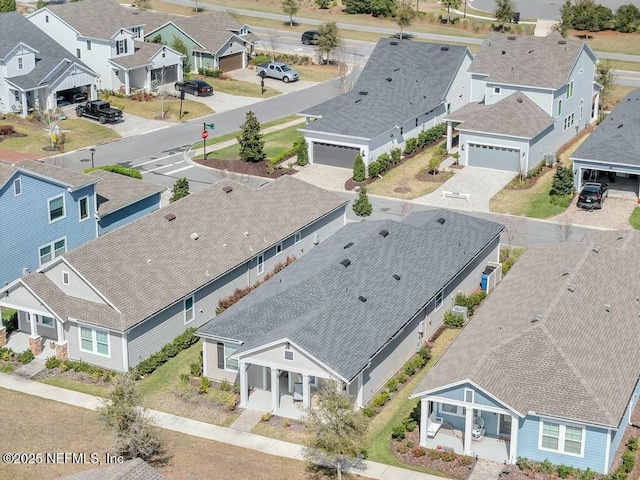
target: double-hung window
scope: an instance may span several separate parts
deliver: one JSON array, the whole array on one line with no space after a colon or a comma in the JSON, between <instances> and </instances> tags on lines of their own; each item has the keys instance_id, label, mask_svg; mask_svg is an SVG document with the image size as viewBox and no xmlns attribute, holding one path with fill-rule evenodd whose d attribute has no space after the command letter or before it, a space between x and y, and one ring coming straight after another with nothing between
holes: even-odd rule
<instances>
[{"instance_id":1,"label":"double-hung window","mask_svg":"<svg viewBox=\"0 0 640 480\"><path fill-rule=\"evenodd\" d=\"M224 370L229 370L238 371L238 360L229 358L232 355L238 350L238 346L233 344L225 344L224 349L225 360L224 365Z\"/></svg>"},{"instance_id":2,"label":"double-hung window","mask_svg":"<svg viewBox=\"0 0 640 480\"><path fill-rule=\"evenodd\" d=\"M435 309L436 311L440 309L442 307L443 301L443 291L441 291L436 295L435 300Z\"/></svg>"},{"instance_id":3,"label":"double-hung window","mask_svg":"<svg viewBox=\"0 0 640 480\"><path fill-rule=\"evenodd\" d=\"M109 356L110 347L109 344L109 336L108 332L102 330L81 326L80 327L80 350L83 351L105 356Z\"/></svg>"},{"instance_id":4,"label":"double-hung window","mask_svg":"<svg viewBox=\"0 0 640 480\"><path fill-rule=\"evenodd\" d=\"M84 197L79 200L79 216L80 222L89 218L89 202L88 197Z\"/></svg>"},{"instance_id":5,"label":"double-hung window","mask_svg":"<svg viewBox=\"0 0 640 480\"><path fill-rule=\"evenodd\" d=\"M42 265L46 263L63 254L66 250L66 239L64 238L40 247L38 251L39 257L39 264Z\"/></svg>"},{"instance_id":6,"label":"double-hung window","mask_svg":"<svg viewBox=\"0 0 640 480\"><path fill-rule=\"evenodd\" d=\"M557 115L558 117L561 116L562 112L562 102L561 98L558 102L557 111Z\"/></svg>"},{"instance_id":7,"label":"double-hung window","mask_svg":"<svg viewBox=\"0 0 640 480\"><path fill-rule=\"evenodd\" d=\"M261 254L257 257L257 275L260 275L264 273L264 256L265 255Z\"/></svg>"},{"instance_id":8,"label":"double-hung window","mask_svg":"<svg viewBox=\"0 0 640 480\"><path fill-rule=\"evenodd\" d=\"M572 80L568 83L566 93L566 98L568 99L572 98L574 90L574 81Z\"/></svg>"},{"instance_id":9,"label":"double-hung window","mask_svg":"<svg viewBox=\"0 0 640 480\"><path fill-rule=\"evenodd\" d=\"M295 242L293 243L297 244L301 242L301 232L297 232L296 234L295 232Z\"/></svg>"},{"instance_id":10,"label":"double-hung window","mask_svg":"<svg viewBox=\"0 0 640 480\"><path fill-rule=\"evenodd\" d=\"M576 456L584 456L584 427L566 425L548 421L541 421L540 429L539 444L540 449L550 451Z\"/></svg>"},{"instance_id":11,"label":"double-hung window","mask_svg":"<svg viewBox=\"0 0 640 480\"><path fill-rule=\"evenodd\" d=\"M123 40L117 40L116 43L116 51L117 55L127 54L127 43L126 39L121 39Z\"/></svg>"},{"instance_id":12,"label":"double-hung window","mask_svg":"<svg viewBox=\"0 0 640 480\"><path fill-rule=\"evenodd\" d=\"M22 57L17 57L17 60L18 70L22 70L24 68L24 64L23 59Z\"/></svg>"},{"instance_id":13,"label":"double-hung window","mask_svg":"<svg viewBox=\"0 0 640 480\"><path fill-rule=\"evenodd\" d=\"M191 322L194 318L194 297L192 296L187 298L184 301L184 323L186 324Z\"/></svg>"},{"instance_id":14,"label":"double-hung window","mask_svg":"<svg viewBox=\"0 0 640 480\"><path fill-rule=\"evenodd\" d=\"M16 179L15 179L13 184L14 190L14 195L16 196L21 195L22 191L21 184L21 180L22 179L18 178Z\"/></svg>"},{"instance_id":15,"label":"double-hung window","mask_svg":"<svg viewBox=\"0 0 640 480\"><path fill-rule=\"evenodd\" d=\"M54 198L49 199L48 201L49 219L49 223L51 223L64 218L65 216L65 207L64 194Z\"/></svg>"}]
</instances>

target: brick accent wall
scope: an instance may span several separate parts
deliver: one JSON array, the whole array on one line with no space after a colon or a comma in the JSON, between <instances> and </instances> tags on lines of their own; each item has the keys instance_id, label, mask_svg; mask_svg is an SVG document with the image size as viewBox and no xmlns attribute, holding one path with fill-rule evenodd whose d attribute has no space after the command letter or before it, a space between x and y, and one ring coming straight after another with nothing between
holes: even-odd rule
<instances>
[{"instance_id":1,"label":"brick accent wall","mask_svg":"<svg viewBox=\"0 0 640 480\"><path fill-rule=\"evenodd\" d=\"M36 356L42 353L42 338L43 337L39 336L35 338L29 337L29 346L33 354Z\"/></svg>"},{"instance_id":2,"label":"brick accent wall","mask_svg":"<svg viewBox=\"0 0 640 480\"><path fill-rule=\"evenodd\" d=\"M68 351L67 342L65 341L61 343L56 343L55 350L56 348L56 358L59 360L64 361L68 360Z\"/></svg>"}]
</instances>

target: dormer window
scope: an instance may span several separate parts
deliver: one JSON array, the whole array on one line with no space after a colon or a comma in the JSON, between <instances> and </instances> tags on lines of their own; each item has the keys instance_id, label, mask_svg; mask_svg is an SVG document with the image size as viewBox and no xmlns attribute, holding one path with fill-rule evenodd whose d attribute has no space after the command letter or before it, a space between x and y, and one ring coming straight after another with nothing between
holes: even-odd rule
<instances>
[{"instance_id":1,"label":"dormer window","mask_svg":"<svg viewBox=\"0 0 640 480\"><path fill-rule=\"evenodd\" d=\"M127 40L122 39L124 40L117 40L116 43L116 51L117 55L127 54Z\"/></svg>"},{"instance_id":2,"label":"dormer window","mask_svg":"<svg viewBox=\"0 0 640 480\"><path fill-rule=\"evenodd\" d=\"M141 38L141 27L132 27L131 30L133 34L133 38Z\"/></svg>"},{"instance_id":3,"label":"dormer window","mask_svg":"<svg viewBox=\"0 0 640 480\"><path fill-rule=\"evenodd\" d=\"M501 87L494 87L493 89L493 93L496 95L501 95Z\"/></svg>"},{"instance_id":4,"label":"dormer window","mask_svg":"<svg viewBox=\"0 0 640 480\"><path fill-rule=\"evenodd\" d=\"M22 70L24 68L23 59L22 57L17 57L18 70Z\"/></svg>"}]
</instances>

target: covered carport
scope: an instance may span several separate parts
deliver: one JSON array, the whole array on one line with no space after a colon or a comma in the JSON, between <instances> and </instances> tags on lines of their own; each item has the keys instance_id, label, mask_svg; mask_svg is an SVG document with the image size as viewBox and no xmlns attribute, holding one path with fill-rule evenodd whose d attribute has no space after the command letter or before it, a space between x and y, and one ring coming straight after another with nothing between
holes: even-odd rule
<instances>
[{"instance_id":1,"label":"covered carport","mask_svg":"<svg viewBox=\"0 0 640 480\"><path fill-rule=\"evenodd\" d=\"M640 165L626 165L613 162L606 164L599 162L592 162L576 159L573 164L574 176L574 180L576 187L576 191L579 192L586 182L608 183L610 188L609 196L622 196L626 197L631 196L640 197Z\"/></svg>"},{"instance_id":2,"label":"covered carport","mask_svg":"<svg viewBox=\"0 0 640 480\"><path fill-rule=\"evenodd\" d=\"M355 156L360 153L360 148L356 147L318 142L313 141L312 163L352 169L353 167Z\"/></svg>"}]
</instances>

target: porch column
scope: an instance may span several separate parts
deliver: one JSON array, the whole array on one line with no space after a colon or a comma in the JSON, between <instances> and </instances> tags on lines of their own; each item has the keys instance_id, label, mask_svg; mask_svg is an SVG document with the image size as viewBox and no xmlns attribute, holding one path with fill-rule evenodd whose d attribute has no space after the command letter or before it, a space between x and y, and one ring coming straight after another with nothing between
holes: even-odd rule
<instances>
[{"instance_id":1,"label":"porch column","mask_svg":"<svg viewBox=\"0 0 640 480\"><path fill-rule=\"evenodd\" d=\"M592 120L596 120L598 119L599 111L599 102L600 92L596 92L593 109L593 115Z\"/></svg>"},{"instance_id":2,"label":"porch column","mask_svg":"<svg viewBox=\"0 0 640 480\"><path fill-rule=\"evenodd\" d=\"M56 357L60 360L68 360L68 351L67 342L64 338L64 328L62 322L55 320L56 324L57 340L55 348L56 352Z\"/></svg>"},{"instance_id":3,"label":"porch column","mask_svg":"<svg viewBox=\"0 0 640 480\"><path fill-rule=\"evenodd\" d=\"M466 407L465 418L464 441L464 455L471 455L472 453L471 449L472 445L472 440L473 418L473 409L468 406Z\"/></svg>"},{"instance_id":4,"label":"porch column","mask_svg":"<svg viewBox=\"0 0 640 480\"><path fill-rule=\"evenodd\" d=\"M267 373L268 367L262 367L262 380L263 390L265 390L265 392L268 388L268 375Z\"/></svg>"},{"instance_id":5,"label":"porch column","mask_svg":"<svg viewBox=\"0 0 640 480\"><path fill-rule=\"evenodd\" d=\"M451 121L447 121L447 139L446 146L448 154L451 151L452 147L452 133L453 135L452 128L452 123Z\"/></svg>"},{"instance_id":6,"label":"porch column","mask_svg":"<svg viewBox=\"0 0 640 480\"><path fill-rule=\"evenodd\" d=\"M124 71L125 75L125 91L126 95L130 95L131 92L130 87L130 74L129 70L126 70Z\"/></svg>"},{"instance_id":7,"label":"porch column","mask_svg":"<svg viewBox=\"0 0 640 480\"><path fill-rule=\"evenodd\" d=\"M0 325L0 348L6 345L7 341L7 331L5 326Z\"/></svg>"},{"instance_id":8,"label":"porch column","mask_svg":"<svg viewBox=\"0 0 640 480\"><path fill-rule=\"evenodd\" d=\"M518 438L519 418L515 416L511 416L511 434L509 446L509 464L515 464L517 460L517 446Z\"/></svg>"},{"instance_id":9,"label":"porch column","mask_svg":"<svg viewBox=\"0 0 640 480\"><path fill-rule=\"evenodd\" d=\"M146 84L145 86L147 90L152 90L152 83L151 72L151 68L148 68L146 74Z\"/></svg>"},{"instance_id":10,"label":"porch column","mask_svg":"<svg viewBox=\"0 0 640 480\"><path fill-rule=\"evenodd\" d=\"M280 398L279 389L279 370L272 367L271 372L271 381L272 413L274 414L278 412L279 406L279 396Z\"/></svg>"},{"instance_id":11,"label":"porch column","mask_svg":"<svg viewBox=\"0 0 640 480\"><path fill-rule=\"evenodd\" d=\"M288 393L292 393L294 388L293 386L294 382L293 380L294 372L289 371L288 374L288 383L287 387L288 389Z\"/></svg>"},{"instance_id":12,"label":"porch column","mask_svg":"<svg viewBox=\"0 0 640 480\"><path fill-rule=\"evenodd\" d=\"M42 351L42 338L37 332L36 315L30 312L29 313L30 329L31 331L29 339L29 345L30 349L35 356L39 355Z\"/></svg>"},{"instance_id":13,"label":"porch column","mask_svg":"<svg viewBox=\"0 0 640 480\"><path fill-rule=\"evenodd\" d=\"M359 408L363 408L363 399L364 391L363 393L364 388L363 383L363 375L361 371L358 375L357 379L358 383L358 389L356 402L356 406Z\"/></svg>"},{"instance_id":14,"label":"porch column","mask_svg":"<svg viewBox=\"0 0 640 480\"><path fill-rule=\"evenodd\" d=\"M310 404L310 385L309 381L310 379L309 375L303 375L302 390L303 388L303 406L304 408L308 408Z\"/></svg>"},{"instance_id":15,"label":"porch column","mask_svg":"<svg viewBox=\"0 0 640 480\"><path fill-rule=\"evenodd\" d=\"M420 440L419 441L421 446L426 446L427 441L428 417L429 405L429 401L428 397L421 398L420 425L420 431L419 429Z\"/></svg>"},{"instance_id":16,"label":"porch column","mask_svg":"<svg viewBox=\"0 0 640 480\"><path fill-rule=\"evenodd\" d=\"M239 361L239 366L240 388L240 402L239 406L242 408L246 408L248 401L247 370L248 366L245 361Z\"/></svg>"},{"instance_id":17,"label":"porch column","mask_svg":"<svg viewBox=\"0 0 640 480\"><path fill-rule=\"evenodd\" d=\"M20 92L21 103L22 107L22 118L26 118L27 114L28 116L28 111L27 96L26 92Z\"/></svg>"}]
</instances>

